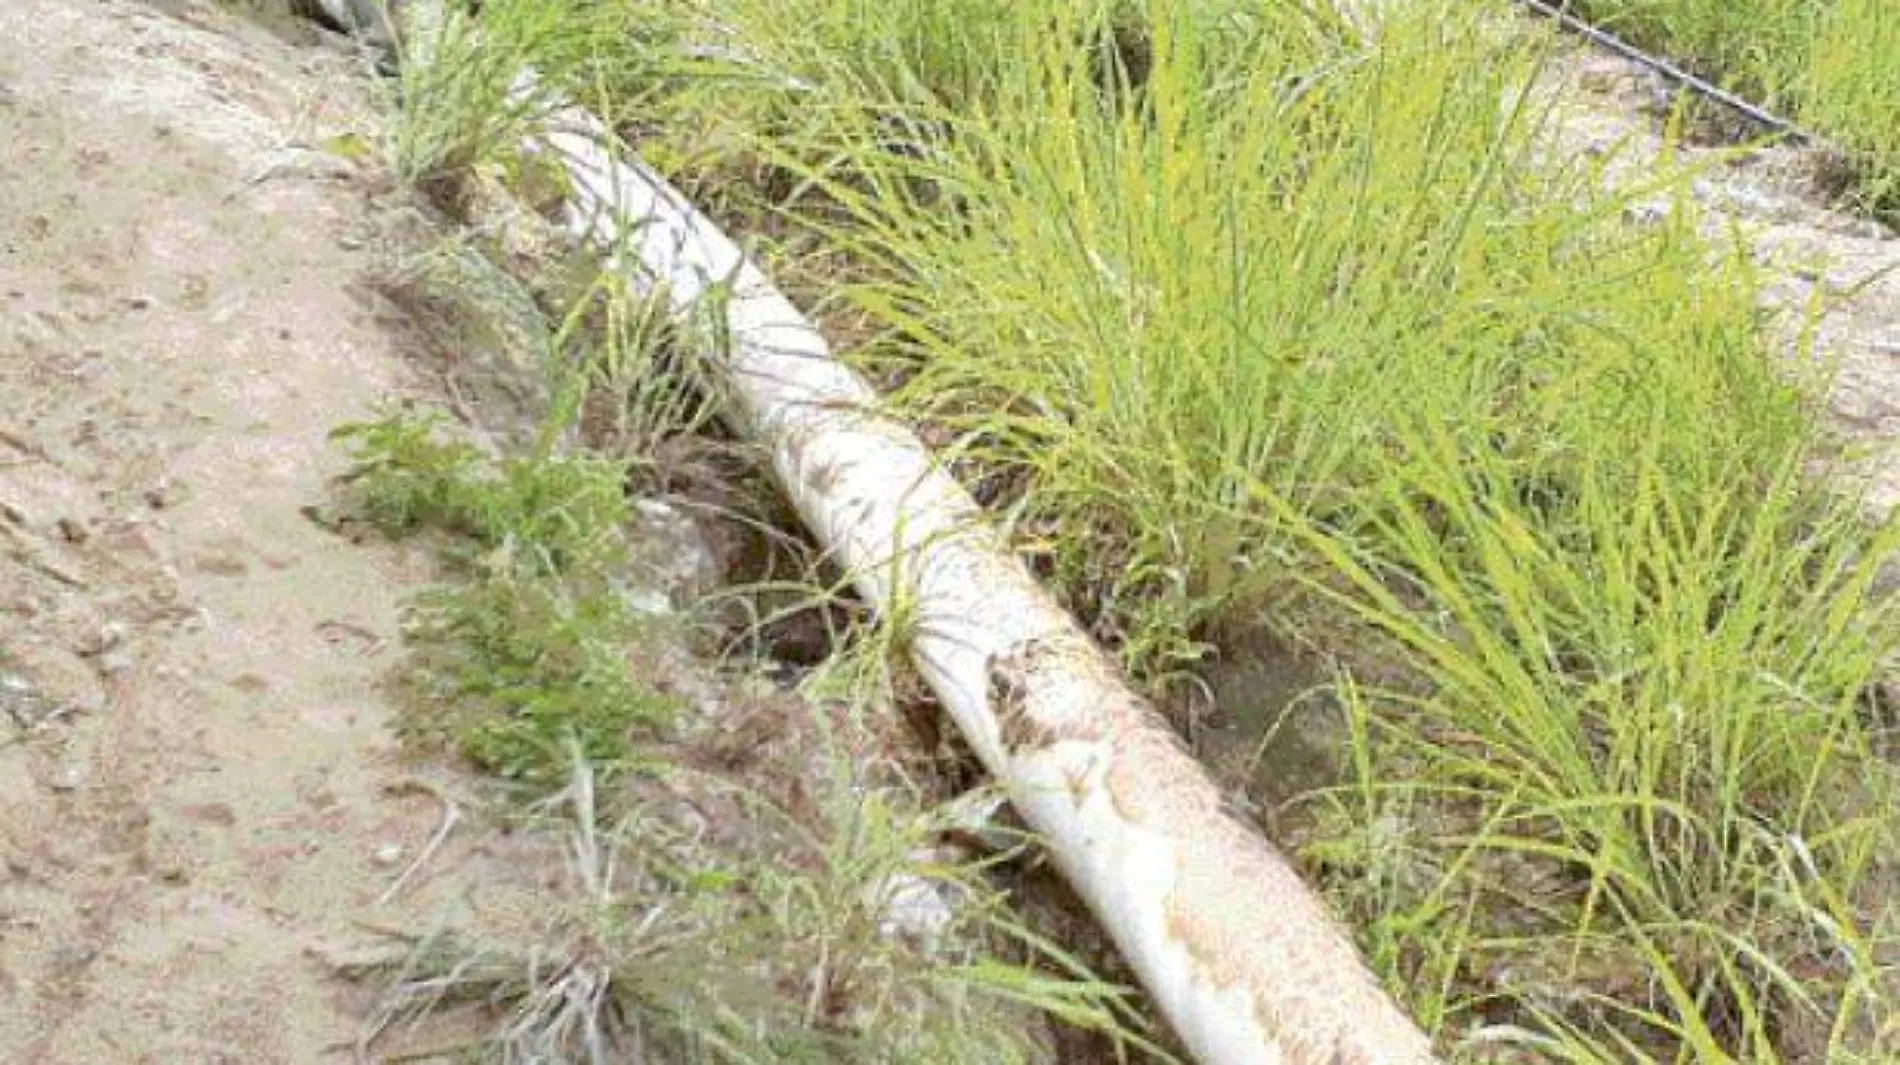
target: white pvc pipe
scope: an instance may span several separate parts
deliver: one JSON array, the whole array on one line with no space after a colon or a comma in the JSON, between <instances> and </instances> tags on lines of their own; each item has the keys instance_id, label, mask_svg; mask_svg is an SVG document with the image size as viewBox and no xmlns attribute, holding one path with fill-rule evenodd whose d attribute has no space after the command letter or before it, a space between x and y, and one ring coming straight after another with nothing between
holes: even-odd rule
<instances>
[{"instance_id":1,"label":"white pvc pipe","mask_svg":"<svg viewBox=\"0 0 1900 1065\"><path fill-rule=\"evenodd\" d=\"M733 243L660 177L609 147L617 142L591 115L570 109L557 117L539 147L555 151L572 179L571 231L626 259L617 265L648 290L663 286L676 317L712 326L725 345L715 362L740 427L770 449L778 478L817 538L877 608L914 619L908 645L915 663L986 769L993 774L1123 953L1172 1027L1203 1065L1423 1065L1434 1060L1428 1040L1385 994L1319 900L1260 834L1224 810L1221 794L1157 713L1125 684L1102 653L1018 562L975 503L909 431L880 415L874 390L833 356L816 329Z\"/></svg>"}]
</instances>

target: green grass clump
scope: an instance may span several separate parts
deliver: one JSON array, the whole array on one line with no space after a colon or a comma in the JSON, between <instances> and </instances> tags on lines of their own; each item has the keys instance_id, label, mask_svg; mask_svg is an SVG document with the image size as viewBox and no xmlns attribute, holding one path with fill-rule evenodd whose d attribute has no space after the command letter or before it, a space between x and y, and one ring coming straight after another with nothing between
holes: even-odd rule
<instances>
[{"instance_id":1,"label":"green grass clump","mask_svg":"<svg viewBox=\"0 0 1900 1065\"><path fill-rule=\"evenodd\" d=\"M1393 429L1406 420L1441 426L1473 454L1497 456L1524 498L1560 503L1583 458L1653 428L1645 396L1683 408L1662 444L1692 474L1729 451L1752 455L1803 439L1798 397L1761 360L1740 275L1710 267L1687 225L1633 232L1620 221L1625 198L1598 192L1592 169L1552 172L1529 163L1538 114L1503 111L1501 101L1531 74L1532 60L1492 49L1467 21L1420 14L1375 49L1337 49L1323 36L1262 34L1238 83L1191 18L1155 26L1149 81L1128 107L1104 106L1090 56L1060 30L1037 35L992 109L960 120L923 166L860 147L846 165L868 191L836 185L857 227L835 235L895 279L854 291L896 334L866 355L899 366L909 380L894 398L916 416L960 432L963 450L1034 485L1024 519L1048 531L1056 578L1088 612L1111 619L1125 651L1150 674L1200 654L1188 635L1283 600L1309 568L1295 531L1316 523L1342 539L1358 535L1383 509L1366 491L1410 459ZM920 171L935 195L916 195Z\"/></svg>"},{"instance_id":2,"label":"green grass clump","mask_svg":"<svg viewBox=\"0 0 1900 1065\"><path fill-rule=\"evenodd\" d=\"M1858 180L1858 197L1885 214L1900 211L1900 76L1900 6L1885 0L1579 0L1574 10L1639 43L1686 62L1712 78L1773 109L1783 111L1843 146Z\"/></svg>"},{"instance_id":3,"label":"green grass clump","mask_svg":"<svg viewBox=\"0 0 1900 1065\"><path fill-rule=\"evenodd\" d=\"M1892 606L1874 601L1858 513L1817 503L1796 465L1765 471L1743 461L1712 472L1700 497L1686 499L1674 488L1684 471L1660 454L1656 428L1632 441L1628 461L1588 460L1575 505L1539 514L1517 504L1500 464L1419 427L1409 445L1432 470L1392 481L1376 547L1307 534L1352 589L1327 592L1373 627L1428 688L1405 692L1350 689L1356 785L1313 797L1326 827L1311 854L1372 933L1375 955L1441 989L1415 996L1430 1011L1487 1008L1444 993L1476 972L1498 979L1547 1022L1571 1061L1797 1061L1893 1045L1894 991L1888 967L1899 915L1888 898L1896 833L1894 771L1876 756L1864 692L1895 644ZM1371 827L1404 826L1383 839Z\"/></svg>"},{"instance_id":4,"label":"green grass clump","mask_svg":"<svg viewBox=\"0 0 1900 1065\"><path fill-rule=\"evenodd\" d=\"M995 58L867 78L862 69L905 62L869 40L804 37L826 5L760 0L722 8L747 56L786 55L809 103L805 125L761 128L826 197L813 228L876 279L852 286L856 306L887 328L856 355L902 383L893 401L956 438L956 451L998 485L1057 586L1146 677L1192 667L1207 645L1264 622L1338 659L1358 720L1356 788L1316 800L1310 855L1404 1000L1443 1035L1521 1036L1566 1061L1801 1061L1813 1027L1841 1054L1874 1048L1892 1002L1885 958L1895 928L1877 856L1895 841L1893 772L1876 757L1865 695L1900 632L1869 586L1890 545L1805 477L1824 450L1803 385L1769 360L1746 263L1717 255L1697 237L1689 202L1661 224L1631 225L1629 204L1678 189L1665 171L1651 188L1605 191L1595 164L1537 161L1536 54L1500 46L1464 5L1398 5L1372 42L1287 5L1233 6L1154 0L1121 25L1126 58L1105 77L1090 8L1037 8L963 38ZM759 77L731 113L765 115L783 90ZM886 89L947 81L955 89L923 96Z\"/></svg>"},{"instance_id":5,"label":"green grass clump","mask_svg":"<svg viewBox=\"0 0 1900 1065\"><path fill-rule=\"evenodd\" d=\"M664 25L646 16L637 0L501 0L480 5L479 15L456 3L406 5L399 81L400 119L392 125L388 152L401 179L438 195L476 169L496 171L536 204L556 202L564 191L564 176L552 161L523 151L524 139L541 129L558 108L576 100L603 111L614 100L628 101L668 76L673 47ZM538 80L530 85L521 76L531 66Z\"/></svg>"},{"instance_id":6,"label":"green grass clump","mask_svg":"<svg viewBox=\"0 0 1900 1065\"><path fill-rule=\"evenodd\" d=\"M652 620L633 611L623 596L629 514L621 465L585 456L521 457L492 460L471 444L444 436L440 417L394 412L376 421L343 426L334 434L350 446L354 466L346 478L361 516L396 536L432 529L452 535L450 554L464 577L417 597L409 637L416 650L410 681L418 696L417 728L446 735L467 757L504 776L545 784L563 778L570 741L593 763L622 766L632 758L635 738L673 719L675 705L635 676L630 652L652 638Z\"/></svg>"}]
</instances>

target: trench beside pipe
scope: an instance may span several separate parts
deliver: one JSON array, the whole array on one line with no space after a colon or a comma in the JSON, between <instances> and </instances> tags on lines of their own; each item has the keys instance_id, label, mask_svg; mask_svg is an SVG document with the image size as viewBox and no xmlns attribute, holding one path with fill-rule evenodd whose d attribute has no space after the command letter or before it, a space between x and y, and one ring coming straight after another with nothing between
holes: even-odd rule
<instances>
[{"instance_id":1,"label":"trench beside pipe","mask_svg":"<svg viewBox=\"0 0 1900 1065\"><path fill-rule=\"evenodd\" d=\"M876 608L909 618L911 657L957 727L1113 939L1172 1028L1202 1065L1424 1065L1435 1060L1429 1042L1380 987L1321 902L1262 836L1224 811L1220 793L1157 713L1125 684L1107 659L1016 559L974 502L909 431L878 414L878 396L861 378L835 359L818 331L735 245L671 186L632 158L594 116L571 108L556 115L536 147L562 162L572 180L571 230L604 250L638 287L666 293L672 314L717 346L712 362L740 430L770 449L777 477L817 539Z\"/></svg>"}]
</instances>

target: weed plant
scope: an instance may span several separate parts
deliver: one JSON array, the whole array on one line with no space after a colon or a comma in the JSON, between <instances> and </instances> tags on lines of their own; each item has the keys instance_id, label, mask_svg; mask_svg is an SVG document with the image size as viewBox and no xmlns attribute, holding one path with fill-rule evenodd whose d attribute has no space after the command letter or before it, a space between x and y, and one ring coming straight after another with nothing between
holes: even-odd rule
<instances>
[{"instance_id":1,"label":"weed plant","mask_svg":"<svg viewBox=\"0 0 1900 1065\"><path fill-rule=\"evenodd\" d=\"M411 721L417 733L448 740L477 763L510 778L546 785L564 779L567 744L576 742L583 758L605 765L628 766L638 736L649 736L673 717L677 707L635 675L630 649L652 641L654 621L633 609L621 592L628 560L625 532L631 515L619 464L585 456L491 459L471 444L445 435L441 417L397 411L371 422L343 426L334 434L352 448L353 468L346 477L361 515L393 535L433 530L450 535L448 556L461 566L464 578L422 594L414 605L408 638L417 651L408 675L419 709Z\"/></svg>"},{"instance_id":2,"label":"weed plant","mask_svg":"<svg viewBox=\"0 0 1900 1065\"><path fill-rule=\"evenodd\" d=\"M900 790L867 787L857 768L830 756L836 775L808 782L819 803L814 817L800 817L735 781L661 768L665 786L630 804L600 790L593 767L575 750L566 785L529 810L528 822L562 840L569 857L566 885L531 947L460 929L418 937L403 955L360 975L378 977L385 990L366 1038L371 1045L409 1024L472 1004L500 1013L488 1036L463 1049L472 1060L545 1065L654 1061L690 1065L758 1065L807 1062L1031 1065L1048 1060L1046 1015L1107 1034L1131 1030L1124 991L1096 980L1077 962L1011 919L1003 897L984 882L980 868L918 858L947 826ZM744 814L747 829L694 830L668 812L681 798ZM943 898L942 918L913 934L893 931L892 912L908 898Z\"/></svg>"}]
</instances>

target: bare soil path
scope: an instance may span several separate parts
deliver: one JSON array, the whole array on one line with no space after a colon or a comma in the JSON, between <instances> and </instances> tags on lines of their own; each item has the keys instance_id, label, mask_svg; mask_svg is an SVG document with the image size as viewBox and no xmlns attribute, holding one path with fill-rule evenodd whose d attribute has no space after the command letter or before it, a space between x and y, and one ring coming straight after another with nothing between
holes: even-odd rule
<instances>
[{"instance_id":1,"label":"bare soil path","mask_svg":"<svg viewBox=\"0 0 1900 1065\"><path fill-rule=\"evenodd\" d=\"M368 128L364 83L345 55L295 46L199 0L6 0L0 43L0 948L0 1055L10 1062L64 1064L348 1061L360 1006L327 962L361 940L360 921L415 928L457 908L507 905L509 863L479 848L447 851L390 904L377 901L435 831L443 807L398 759L380 682L398 655L399 597L429 572L422 556L347 542L304 517L342 463L326 432L417 384L405 366L401 324L365 284L376 217L355 165L313 149L331 135Z\"/></svg>"}]
</instances>

